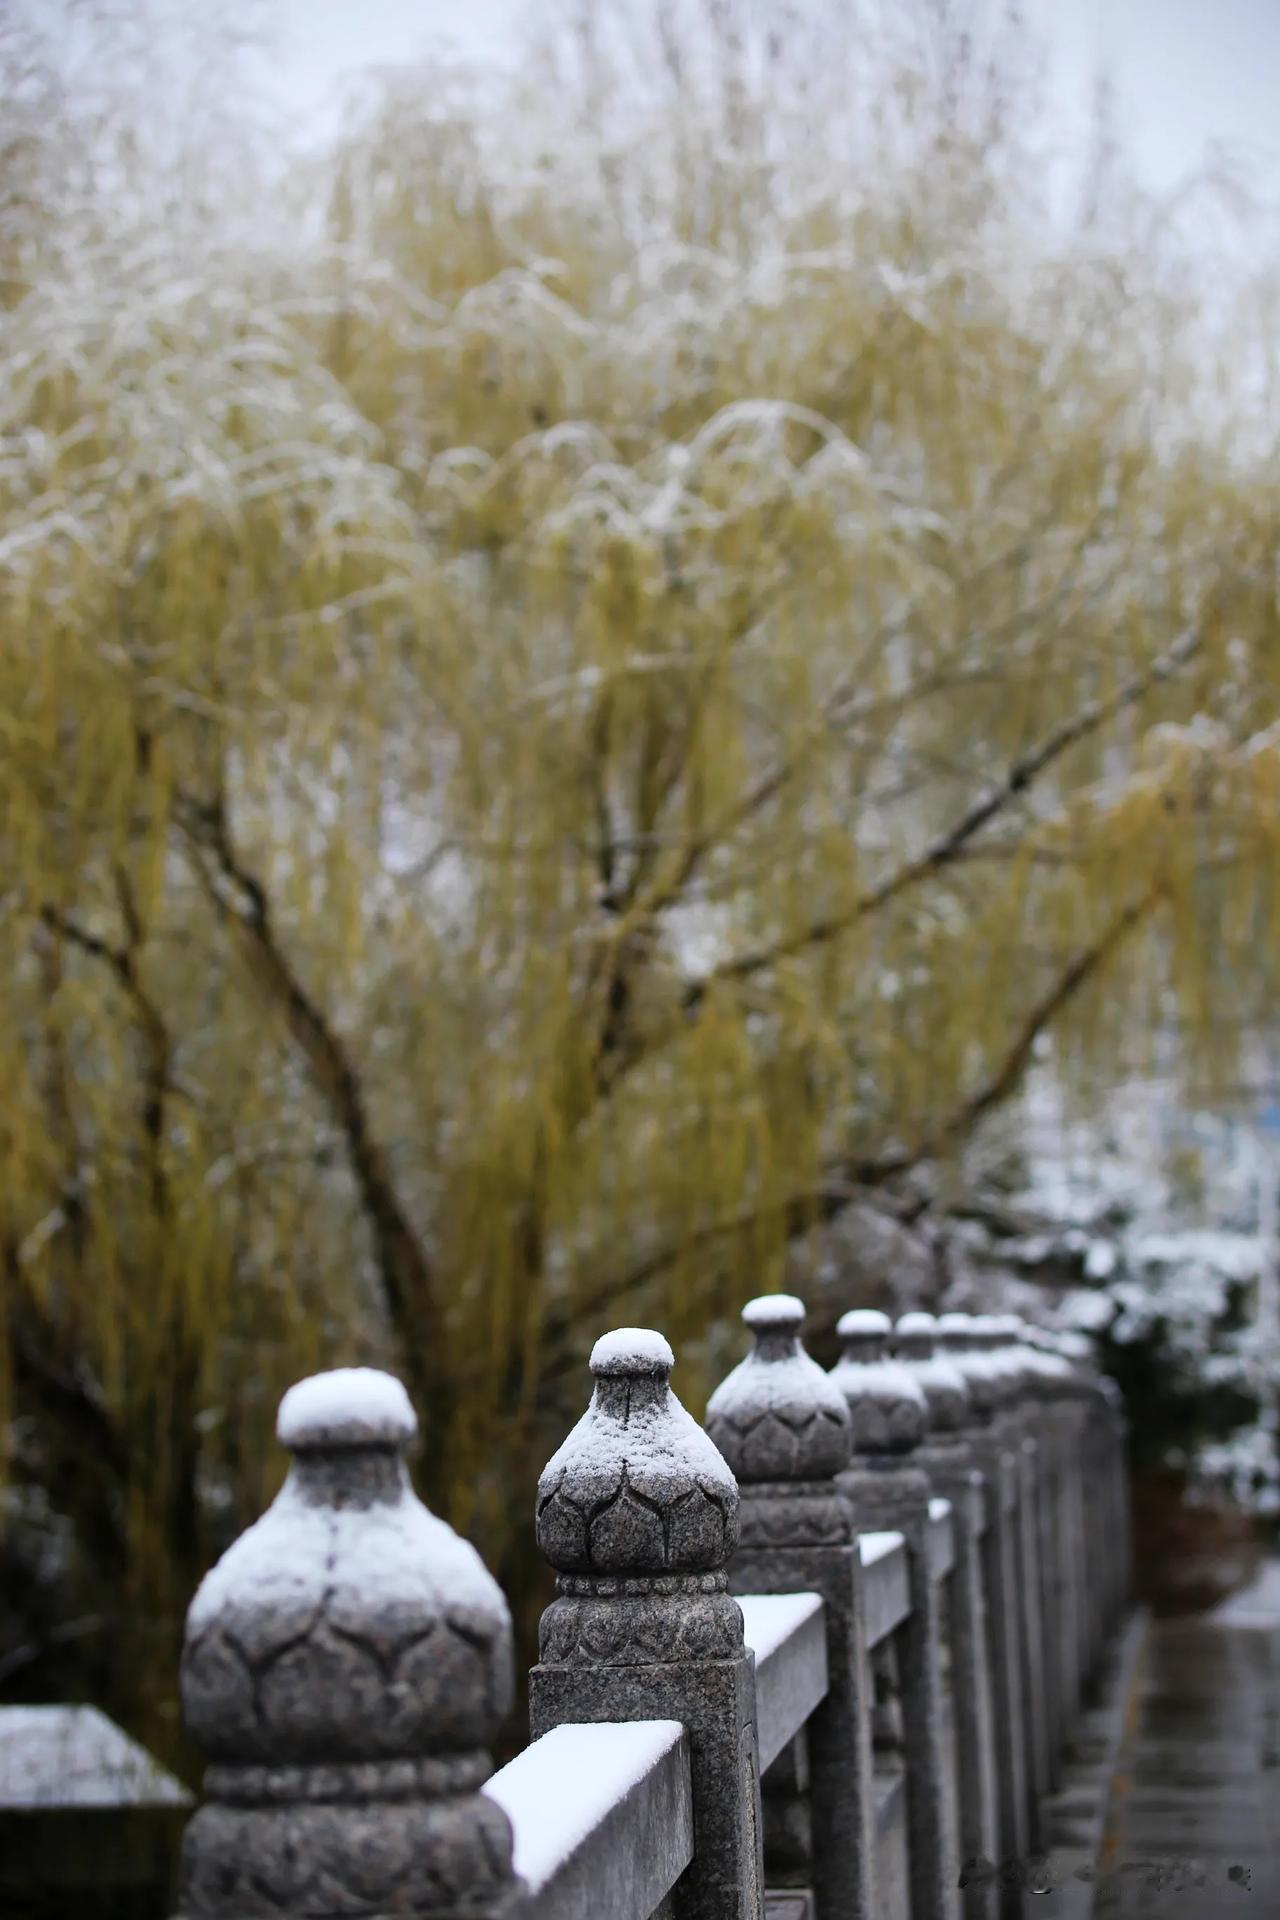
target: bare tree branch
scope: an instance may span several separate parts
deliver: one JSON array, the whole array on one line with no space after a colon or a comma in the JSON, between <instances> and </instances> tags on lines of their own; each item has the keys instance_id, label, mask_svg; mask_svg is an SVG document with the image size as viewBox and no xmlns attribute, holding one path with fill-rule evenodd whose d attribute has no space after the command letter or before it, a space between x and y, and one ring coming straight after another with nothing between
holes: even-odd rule
<instances>
[{"instance_id":1,"label":"bare tree branch","mask_svg":"<svg viewBox=\"0 0 1280 1920\"><path fill-rule=\"evenodd\" d=\"M445 1419L447 1402L446 1337L434 1270L395 1187L384 1149L374 1134L361 1084L351 1054L313 995L306 989L280 942L263 882L242 862L232 838L222 795L209 804L182 798L179 816L192 853L195 872L219 916L234 927L266 1000L280 1013L342 1137L374 1243L377 1264L389 1316L398 1333L405 1361L420 1388L420 1401L438 1421Z\"/></svg>"},{"instance_id":2,"label":"bare tree branch","mask_svg":"<svg viewBox=\"0 0 1280 1920\"><path fill-rule=\"evenodd\" d=\"M40 1397L56 1404L66 1421L95 1456L106 1461L114 1472L124 1472L126 1455L98 1387L81 1371L64 1365L54 1358L57 1342L54 1330L28 1287L23 1284L16 1248L5 1249L4 1264L9 1305L10 1333L18 1380L30 1384Z\"/></svg>"},{"instance_id":3,"label":"bare tree branch","mask_svg":"<svg viewBox=\"0 0 1280 1920\"><path fill-rule=\"evenodd\" d=\"M1157 903L1159 890L1151 889L1123 910L1094 942L1080 951L1029 1011L989 1076L933 1129L910 1147L892 1148L878 1155L841 1156L826 1164L817 1182L763 1209L754 1203L707 1225L679 1243L655 1250L625 1273L599 1285L575 1305L561 1337L568 1338L584 1320L589 1321L670 1269L681 1256L718 1245L772 1217L779 1217L784 1240L791 1241L840 1215L845 1209L955 1149L970 1136L984 1117L1013 1094L1031 1062L1037 1040L1106 964ZM551 1378L557 1367L545 1368Z\"/></svg>"},{"instance_id":4,"label":"bare tree branch","mask_svg":"<svg viewBox=\"0 0 1280 1920\"><path fill-rule=\"evenodd\" d=\"M115 878L125 936L122 945L115 946L86 930L60 910L48 904L39 911L42 924L84 954L102 961L114 974L134 1010L142 1037L144 1056L142 1126L147 1145L148 1176L157 1217L163 1220L169 1212L169 1192L163 1157L166 1098L170 1089L172 1043L165 1021L142 981L139 960L146 937L130 880L122 865L116 867Z\"/></svg>"},{"instance_id":5,"label":"bare tree branch","mask_svg":"<svg viewBox=\"0 0 1280 1920\"><path fill-rule=\"evenodd\" d=\"M685 1012L695 1010L715 983L746 979L784 959L825 943L893 901L916 883L959 858L977 834L1035 782L1056 760L1175 673L1197 652L1204 638L1198 629L1186 630L1148 669L1132 676L1110 696L1088 703L1015 762L1003 778L972 804L956 822L923 850L857 899L847 910L818 919L791 935L728 960L688 988L683 1001Z\"/></svg>"}]
</instances>

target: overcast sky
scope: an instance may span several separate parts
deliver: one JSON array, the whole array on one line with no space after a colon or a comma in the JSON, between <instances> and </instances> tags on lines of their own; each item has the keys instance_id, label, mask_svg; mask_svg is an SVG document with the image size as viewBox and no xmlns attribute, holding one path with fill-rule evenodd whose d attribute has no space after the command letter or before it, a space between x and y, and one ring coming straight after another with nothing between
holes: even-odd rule
<instances>
[{"instance_id":1,"label":"overcast sky","mask_svg":"<svg viewBox=\"0 0 1280 1920\"><path fill-rule=\"evenodd\" d=\"M1147 185L1159 189L1174 186L1204 159L1207 147L1217 144L1259 168L1272 188L1280 188L1280 0L1024 0L1024 11L1046 37L1053 53L1053 96L1065 125L1086 123L1094 76L1102 65L1114 82L1120 121ZM445 39L474 57L499 58L512 47L513 28L529 0L279 0L281 56L273 63L272 90L305 121L322 113L343 78L364 65L404 59L427 42Z\"/></svg>"}]
</instances>

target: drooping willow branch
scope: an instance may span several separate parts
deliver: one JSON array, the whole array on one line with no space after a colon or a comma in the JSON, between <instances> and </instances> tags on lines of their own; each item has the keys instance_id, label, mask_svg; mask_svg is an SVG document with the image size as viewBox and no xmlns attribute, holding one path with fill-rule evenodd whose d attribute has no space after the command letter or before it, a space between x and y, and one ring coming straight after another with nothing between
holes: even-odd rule
<instances>
[{"instance_id":1,"label":"drooping willow branch","mask_svg":"<svg viewBox=\"0 0 1280 1920\"><path fill-rule=\"evenodd\" d=\"M1090 702L1051 731L1036 745L1017 758L1009 770L924 849L860 896L846 911L815 920L796 932L723 962L686 991L685 1011L694 1010L716 982L745 980L784 960L822 945L884 908L923 880L955 861L986 826L1009 808L1055 762L1178 671L1196 654L1203 642L1203 631L1198 628L1184 631L1147 669L1131 676L1109 697Z\"/></svg>"},{"instance_id":2,"label":"drooping willow branch","mask_svg":"<svg viewBox=\"0 0 1280 1920\"><path fill-rule=\"evenodd\" d=\"M208 802L181 797L178 814L198 878L216 914L236 931L265 1001L282 1017L345 1144L364 1213L369 1224L389 1319L397 1332L405 1360L438 1418L445 1414L448 1396L447 1330L442 1322L436 1274L394 1184L386 1153L373 1128L360 1078L350 1049L294 967L279 937L264 884L242 860L233 841L223 794Z\"/></svg>"},{"instance_id":3,"label":"drooping willow branch","mask_svg":"<svg viewBox=\"0 0 1280 1920\"><path fill-rule=\"evenodd\" d=\"M780 1224L782 1240L789 1242L838 1217L844 1210L961 1148L988 1114L1013 1094L1031 1063L1037 1042L1088 984L1095 980L1158 903L1159 890L1152 887L1123 909L1094 941L1081 949L1028 1011L992 1071L937 1124L907 1146L887 1148L883 1153L837 1155L828 1161L815 1182L771 1203L741 1207L674 1243L656 1250L627 1270L593 1286L580 1296L549 1343L548 1374L554 1376L562 1363L553 1357L605 1311L617 1312L618 1304L662 1277L690 1253L711 1252L772 1218Z\"/></svg>"}]
</instances>

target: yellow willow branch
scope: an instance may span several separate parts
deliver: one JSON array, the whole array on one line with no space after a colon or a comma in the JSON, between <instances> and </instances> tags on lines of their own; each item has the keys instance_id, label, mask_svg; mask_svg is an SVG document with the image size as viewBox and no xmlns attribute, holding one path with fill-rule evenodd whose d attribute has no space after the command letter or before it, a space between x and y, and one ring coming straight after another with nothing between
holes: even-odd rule
<instances>
[{"instance_id":1,"label":"yellow willow branch","mask_svg":"<svg viewBox=\"0 0 1280 1920\"><path fill-rule=\"evenodd\" d=\"M144 985L138 960L147 935L139 915L131 883L123 868L117 868L115 878L126 938L116 947L81 927L75 920L50 904L42 907L38 915L43 925L58 938L109 967L134 1010L142 1036L144 1059L141 1124L147 1144L148 1179L157 1219L164 1220L169 1211L169 1188L163 1155L166 1103L172 1088L173 1041L158 1006Z\"/></svg>"},{"instance_id":2,"label":"yellow willow branch","mask_svg":"<svg viewBox=\"0 0 1280 1920\"><path fill-rule=\"evenodd\" d=\"M626 1273L598 1286L574 1306L562 1337L569 1340L584 1321L590 1322L663 1273L689 1252L711 1247L773 1218L780 1220L784 1240L789 1241L841 1214L849 1205L953 1150L972 1134L982 1119L1014 1093L1031 1061L1036 1041L1106 964L1159 900L1159 888L1154 886L1125 908L1093 943L1079 952L1030 1010L989 1077L911 1147L892 1148L877 1156L843 1155L826 1163L817 1182L765 1207L751 1205L715 1221L680 1243L654 1251Z\"/></svg>"},{"instance_id":3,"label":"yellow willow branch","mask_svg":"<svg viewBox=\"0 0 1280 1920\"><path fill-rule=\"evenodd\" d=\"M235 928L265 1000L281 1015L343 1140L373 1241L388 1314L400 1340L404 1360L435 1420L447 1420L448 1384L447 1340L435 1272L397 1191L383 1147L375 1135L354 1061L327 1015L299 977L280 942L263 883L243 864L232 839L223 799L199 805L184 797L178 812L203 890L220 918Z\"/></svg>"},{"instance_id":4,"label":"yellow willow branch","mask_svg":"<svg viewBox=\"0 0 1280 1920\"><path fill-rule=\"evenodd\" d=\"M704 859L737 828L747 822L792 781L805 765L807 753L828 734L841 734L862 721L903 710L920 700L961 687L985 683L999 678L991 666L978 669L940 669L896 693L858 696L848 675L836 687L791 754L766 771L741 799L688 843L674 872L655 890L635 901L636 912L652 917L677 902ZM1051 612L1071 594L1081 569L1082 558L1099 535L1104 516L1098 515L1089 529L1075 562L1039 601L982 630L981 638L989 649ZM968 590L990 572L1025 558L1033 543L1029 538L996 556L957 583L957 592ZM875 651L882 652L910 630L909 618L901 620L881 636ZM1112 569L1087 597L1092 600L1112 584L1120 569ZM1046 516L1045 527L1052 524L1053 516Z\"/></svg>"},{"instance_id":5,"label":"yellow willow branch","mask_svg":"<svg viewBox=\"0 0 1280 1920\"><path fill-rule=\"evenodd\" d=\"M1015 761L1004 777L980 796L950 828L840 913L822 917L795 933L726 961L688 989L684 998L685 1012L695 1010L715 983L747 979L784 959L825 943L895 900L910 887L956 860L980 831L1001 813L1059 758L1178 671L1203 645L1203 632L1189 628L1147 669L1130 677L1109 697L1090 702Z\"/></svg>"}]
</instances>

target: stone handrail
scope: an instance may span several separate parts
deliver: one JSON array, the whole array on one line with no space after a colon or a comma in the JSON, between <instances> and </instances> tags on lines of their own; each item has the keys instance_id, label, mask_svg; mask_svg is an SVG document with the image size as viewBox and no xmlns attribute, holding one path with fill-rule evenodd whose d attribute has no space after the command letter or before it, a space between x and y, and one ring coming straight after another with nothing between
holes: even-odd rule
<instances>
[{"instance_id":1,"label":"stone handrail","mask_svg":"<svg viewBox=\"0 0 1280 1920\"><path fill-rule=\"evenodd\" d=\"M901 1532L879 1531L860 1534L858 1544L863 1576L864 1643L868 1651L881 1643L907 1619L912 1609L907 1543Z\"/></svg>"},{"instance_id":2,"label":"stone handrail","mask_svg":"<svg viewBox=\"0 0 1280 1920\"><path fill-rule=\"evenodd\" d=\"M738 1603L743 1616L745 1644L754 1656L757 1742L760 1771L764 1771L801 1730L829 1690L824 1603L819 1595L808 1594L740 1596Z\"/></svg>"},{"instance_id":3,"label":"stone handrail","mask_svg":"<svg viewBox=\"0 0 1280 1920\"><path fill-rule=\"evenodd\" d=\"M510 1618L503 1597L471 1548L416 1501L402 1459L416 1423L400 1383L365 1369L314 1377L284 1396L278 1430L295 1461L278 1500L208 1574L190 1608L182 1674L185 1717L211 1762L184 1845L181 1920L765 1920L1012 1920L1021 1912L1017 1867L1037 1846L1088 1679L1126 1610L1128 1555L1124 1420L1083 1356L1008 1320L850 1313L841 1321L842 1359L828 1375L802 1349L800 1302L770 1295L744 1310L756 1347L710 1399L704 1431L671 1393L672 1352L659 1334L624 1328L596 1343L592 1402L538 1482L537 1539L558 1576L529 1683L531 1744L495 1775L487 1751L512 1699Z\"/></svg>"},{"instance_id":4,"label":"stone handrail","mask_svg":"<svg viewBox=\"0 0 1280 1920\"><path fill-rule=\"evenodd\" d=\"M491 1778L482 1790L500 1806L512 1825L514 1870L527 1889L521 1920L597 1920L602 1913L614 1920L649 1920L694 1857L694 1819L688 1736L679 1721L559 1726L535 1742Z\"/></svg>"}]
</instances>

